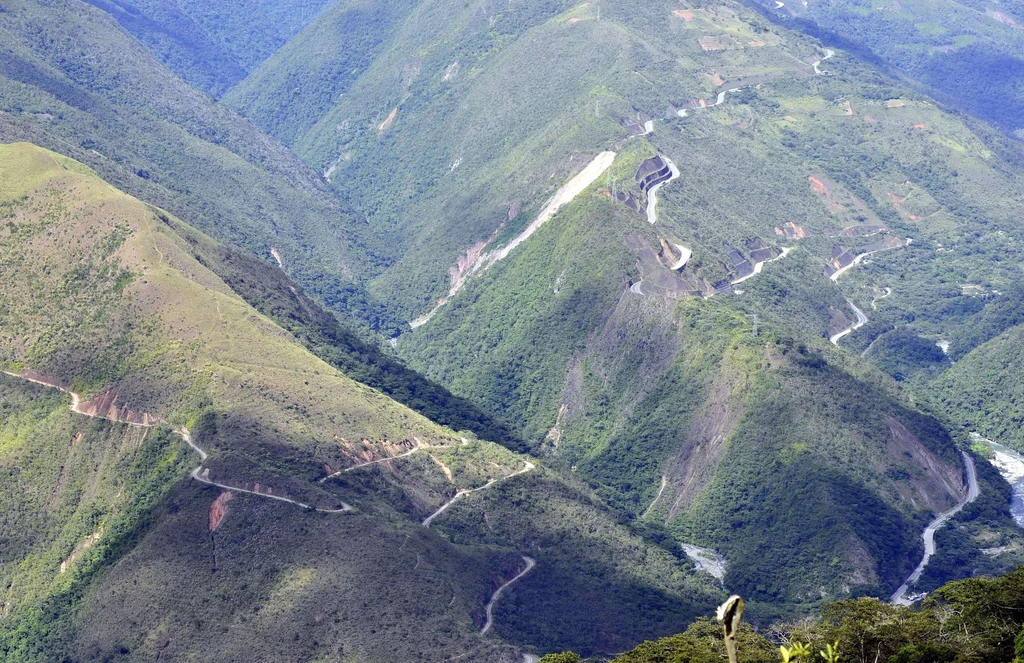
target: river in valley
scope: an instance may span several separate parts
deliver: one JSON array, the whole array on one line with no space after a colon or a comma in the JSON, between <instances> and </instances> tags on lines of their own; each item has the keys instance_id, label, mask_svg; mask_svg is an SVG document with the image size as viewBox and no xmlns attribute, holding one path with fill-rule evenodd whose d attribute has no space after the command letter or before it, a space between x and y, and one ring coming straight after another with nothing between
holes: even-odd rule
<instances>
[{"instance_id":1,"label":"river in valley","mask_svg":"<svg viewBox=\"0 0 1024 663\"><path fill-rule=\"evenodd\" d=\"M1006 446L983 437L977 433L971 433L972 441L986 443L994 454L989 460L999 471L1002 476L1012 485L1013 493L1010 508L1012 517L1020 527L1024 528L1024 455Z\"/></svg>"}]
</instances>

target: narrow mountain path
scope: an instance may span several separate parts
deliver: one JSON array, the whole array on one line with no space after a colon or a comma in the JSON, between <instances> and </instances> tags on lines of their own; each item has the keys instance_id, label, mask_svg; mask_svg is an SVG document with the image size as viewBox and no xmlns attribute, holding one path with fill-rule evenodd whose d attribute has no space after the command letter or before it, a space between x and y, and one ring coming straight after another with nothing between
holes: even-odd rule
<instances>
[{"instance_id":1,"label":"narrow mountain path","mask_svg":"<svg viewBox=\"0 0 1024 663\"><path fill-rule=\"evenodd\" d=\"M968 491L955 506L939 515L927 526L922 535L925 547L925 552L921 561L912 573L893 595L890 600L891 604L908 606L915 602L906 596L911 585L917 582L932 556L936 551L934 536L936 531L958 513L969 503L974 501L979 495L975 466L972 458L965 452L961 452L964 462L968 480Z\"/></svg>"},{"instance_id":2,"label":"narrow mountain path","mask_svg":"<svg viewBox=\"0 0 1024 663\"><path fill-rule=\"evenodd\" d=\"M755 264L752 273L745 276L732 281L731 280L731 285L736 285L745 281L761 273L764 266L766 264L780 260L786 257L796 247L783 247L780 255L768 260L759 262Z\"/></svg>"},{"instance_id":3,"label":"narrow mountain path","mask_svg":"<svg viewBox=\"0 0 1024 663\"><path fill-rule=\"evenodd\" d=\"M203 464L208 457L208 453L197 445L193 440L188 430L184 429L172 431L181 437L200 457L200 464L191 473L192 478L197 481L229 491L254 495L265 498L289 503L303 508L325 513L340 513L354 510L348 503L341 502L341 508L335 509L321 509L289 498L218 483L209 479L209 468L204 469ZM152 428L157 426L159 422L149 423L138 423L99 414L85 412L80 409L81 399L78 394L57 384L7 371L2 371L7 375L55 389L70 395L72 399L70 409L77 414L94 418L99 418L130 426L141 428Z\"/></svg>"},{"instance_id":4,"label":"narrow mountain path","mask_svg":"<svg viewBox=\"0 0 1024 663\"><path fill-rule=\"evenodd\" d=\"M888 287L884 287L885 292L883 295L874 297L871 302L872 309L877 311L877 302L888 297L892 294L892 289Z\"/></svg>"},{"instance_id":5,"label":"narrow mountain path","mask_svg":"<svg viewBox=\"0 0 1024 663\"><path fill-rule=\"evenodd\" d=\"M501 481L507 480L524 473L532 470L536 467L532 462L526 461L523 469L506 476L492 479L483 485L476 488L459 490L450 500L446 502L422 522L422 527L429 528L432 522L445 511L454 503L463 496L486 489Z\"/></svg>"},{"instance_id":6,"label":"narrow mountain path","mask_svg":"<svg viewBox=\"0 0 1024 663\"><path fill-rule=\"evenodd\" d=\"M905 243L896 246L886 247L863 253L856 256L851 263L839 269L830 276L830 279L835 283L841 275L856 265L860 264L864 258L885 251L891 250L897 248L901 248L910 244L911 240L909 238Z\"/></svg>"},{"instance_id":7,"label":"narrow mountain path","mask_svg":"<svg viewBox=\"0 0 1024 663\"><path fill-rule=\"evenodd\" d=\"M657 503L662 496L663 492L667 485L667 477L663 475L661 478L661 482L660 487L654 499L645 511L641 516L642 519L647 516L651 511Z\"/></svg>"},{"instance_id":8,"label":"narrow mountain path","mask_svg":"<svg viewBox=\"0 0 1024 663\"><path fill-rule=\"evenodd\" d=\"M648 201L646 209L647 220L652 225L656 223L657 219L656 213L657 197L657 190L680 176L680 172L674 163L666 156L661 156L669 167L671 175L668 179L653 186L648 192Z\"/></svg>"},{"instance_id":9,"label":"narrow mountain path","mask_svg":"<svg viewBox=\"0 0 1024 663\"><path fill-rule=\"evenodd\" d=\"M485 609L486 615L486 620L484 625L480 632L481 636L485 634L489 631L493 624L493 607L495 603L500 597L504 590L511 585L519 580L531 571L536 565L536 560L524 555L522 558L526 564L526 568L496 590L492 596Z\"/></svg>"},{"instance_id":10,"label":"narrow mountain path","mask_svg":"<svg viewBox=\"0 0 1024 663\"><path fill-rule=\"evenodd\" d=\"M826 49L826 53L824 57L817 61L812 65L816 75L826 75L826 72L821 72L820 67L821 63L833 57L835 53L832 49Z\"/></svg>"},{"instance_id":11,"label":"narrow mountain path","mask_svg":"<svg viewBox=\"0 0 1024 663\"><path fill-rule=\"evenodd\" d=\"M840 340L847 335L858 329L868 322L867 316L849 299L845 300L855 313L857 317L857 321L845 329L837 333L830 337L830 342L834 345L838 346Z\"/></svg>"},{"instance_id":12,"label":"narrow mountain path","mask_svg":"<svg viewBox=\"0 0 1024 663\"><path fill-rule=\"evenodd\" d=\"M407 452L393 456L381 458L357 464L337 471L320 479L318 483L323 483L342 474L364 467L375 464L390 461L409 456L418 452L425 451L431 447L417 447Z\"/></svg>"}]
</instances>

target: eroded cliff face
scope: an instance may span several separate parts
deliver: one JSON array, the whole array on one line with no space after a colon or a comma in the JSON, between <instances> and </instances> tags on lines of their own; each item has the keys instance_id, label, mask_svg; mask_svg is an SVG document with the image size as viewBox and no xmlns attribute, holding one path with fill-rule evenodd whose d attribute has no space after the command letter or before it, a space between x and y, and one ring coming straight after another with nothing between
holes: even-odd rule
<instances>
[{"instance_id":1,"label":"eroded cliff face","mask_svg":"<svg viewBox=\"0 0 1024 663\"><path fill-rule=\"evenodd\" d=\"M88 416L93 416L135 425L146 426L151 426L161 422L160 418L149 413L136 410L120 402L118 386L114 386L98 396L79 402L77 411Z\"/></svg>"},{"instance_id":2,"label":"eroded cliff face","mask_svg":"<svg viewBox=\"0 0 1024 663\"><path fill-rule=\"evenodd\" d=\"M210 505L208 529L212 532L216 531L220 526L228 514L229 509L228 504L234 497L236 493L229 491L223 491Z\"/></svg>"},{"instance_id":3,"label":"eroded cliff face","mask_svg":"<svg viewBox=\"0 0 1024 663\"><path fill-rule=\"evenodd\" d=\"M709 392L707 398L698 409L686 434L684 443L667 465L667 484L671 490L671 496L665 498L668 504L667 521L690 508L699 493L710 481L727 448L727 442L736 426L743 408L741 391L742 380L738 375L729 376L724 374L718 377Z\"/></svg>"},{"instance_id":4,"label":"eroded cliff face","mask_svg":"<svg viewBox=\"0 0 1024 663\"><path fill-rule=\"evenodd\" d=\"M883 419L889 430L891 442L884 457L878 459L876 466L882 472L891 467L908 466L908 480L897 484L898 496L913 510L927 509L938 513L952 507L967 490L963 480L963 469L957 464L940 458L894 416L886 415Z\"/></svg>"}]
</instances>

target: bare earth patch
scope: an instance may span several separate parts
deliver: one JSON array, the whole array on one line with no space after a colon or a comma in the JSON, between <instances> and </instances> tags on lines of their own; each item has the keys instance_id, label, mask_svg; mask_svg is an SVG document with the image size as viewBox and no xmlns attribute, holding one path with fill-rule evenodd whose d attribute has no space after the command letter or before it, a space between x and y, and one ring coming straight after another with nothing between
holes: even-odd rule
<instances>
[{"instance_id":1,"label":"bare earth patch","mask_svg":"<svg viewBox=\"0 0 1024 663\"><path fill-rule=\"evenodd\" d=\"M386 131L392 124L396 116L398 109L396 106L390 113L384 121L379 125L378 130L381 132Z\"/></svg>"},{"instance_id":2,"label":"bare earth patch","mask_svg":"<svg viewBox=\"0 0 1024 663\"><path fill-rule=\"evenodd\" d=\"M209 514L209 529L212 533L221 525L228 512L228 508L227 503L234 499L234 493L230 491L223 491L211 504Z\"/></svg>"}]
</instances>

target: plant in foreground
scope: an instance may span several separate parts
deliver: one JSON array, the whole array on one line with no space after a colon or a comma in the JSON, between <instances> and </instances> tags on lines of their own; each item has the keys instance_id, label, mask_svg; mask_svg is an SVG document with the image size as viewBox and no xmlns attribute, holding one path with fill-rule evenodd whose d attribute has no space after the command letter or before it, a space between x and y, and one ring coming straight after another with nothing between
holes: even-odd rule
<instances>
[{"instance_id":1,"label":"plant in foreground","mask_svg":"<svg viewBox=\"0 0 1024 663\"><path fill-rule=\"evenodd\" d=\"M732 595L717 610L717 619L723 623L726 648L730 663L738 663L736 643L736 634L739 628L744 606L742 598L737 595Z\"/></svg>"},{"instance_id":2,"label":"plant in foreground","mask_svg":"<svg viewBox=\"0 0 1024 663\"><path fill-rule=\"evenodd\" d=\"M819 653L822 658L828 663L838 663L840 659L840 655L838 649L838 640L833 644L826 644L825 650L820 650Z\"/></svg>"},{"instance_id":3,"label":"plant in foreground","mask_svg":"<svg viewBox=\"0 0 1024 663\"><path fill-rule=\"evenodd\" d=\"M717 618L723 625L726 648L730 663L738 663L738 655L736 641L736 633L738 632L744 606L742 598L737 595L733 595L717 609ZM797 641L788 646L780 646L779 650L782 658L782 663L806 663L812 655L811 645ZM820 650L819 654L826 663L839 663L841 658L838 648L838 641L832 644L826 644L824 650Z\"/></svg>"},{"instance_id":4,"label":"plant in foreground","mask_svg":"<svg viewBox=\"0 0 1024 663\"><path fill-rule=\"evenodd\" d=\"M779 649L784 663L790 663L791 661L795 663L806 661L806 657L811 656L811 650L809 645L799 642L794 642L791 647L780 646Z\"/></svg>"}]
</instances>

